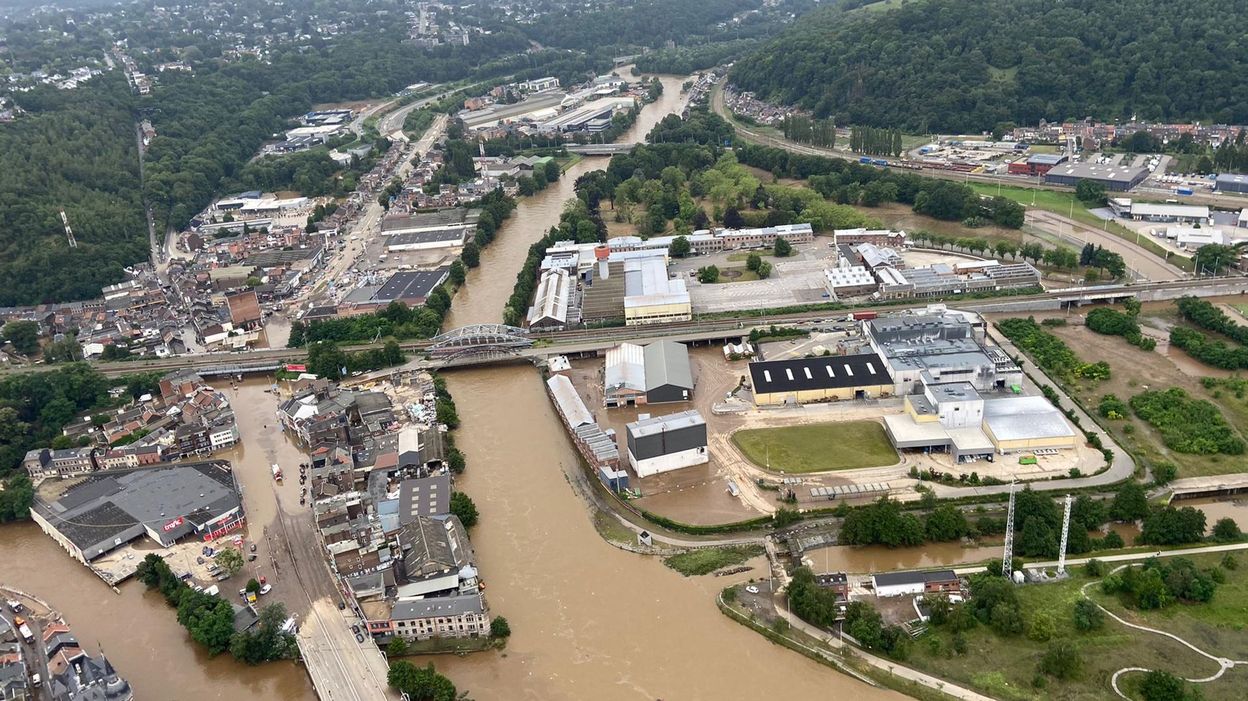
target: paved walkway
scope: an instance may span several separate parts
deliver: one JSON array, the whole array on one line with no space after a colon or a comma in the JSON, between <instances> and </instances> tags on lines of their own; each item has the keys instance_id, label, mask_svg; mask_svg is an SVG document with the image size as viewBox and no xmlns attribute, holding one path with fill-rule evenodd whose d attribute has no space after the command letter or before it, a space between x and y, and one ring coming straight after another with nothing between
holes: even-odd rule
<instances>
[{"instance_id":1,"label":"paved walkway","mask_svg":"<svg viewBox=\"0 0 1248 701\"><path fill-rule=\"evenodd\" d=\"M878 657L861 648L847 645L843 640L788 613L790 625L819 640L833 650L851 649L855 655L872 666L887 672L897 677L941 692L951 697L968 701L996 701L992 698L945 680L911 668L894 661ZM779 605L773 600L777 614L782 613Z\"/></svg>"},{"instance_id":2,"label":"paved walkway","mask_svg":"<svg viewBox=\"0 0 1248 701\"><path fill-rule=\"evenodd\" d=\"M1091 585L1100 583L1101 579L1084 584L1080 589L1080 593L1086 598L1094 603L1099 609L1119 623L1129 628L1159 635L1169 638L1190 649L1200 655L1209 659L1218 665L1218 671L1210 676L1199 678L1184 678L1191 683L1205 683L1217 680L1228 670L1238 665L1248 665L1248 661L1219 657L1203 650L1174 634L1164 631L1132 623L1125 620L1087 596L1086 590ZM1114 672L1111 678L1111 685L1115 693L1120 697L1126 699L1130 698L1118 687L1118 680L1123 674L1131 672L1148 672L1153 670L1140 667L1125 667ZM1134 565L1127 564L1113 569L1114 573Z\"/></svg>"}]
</instances>

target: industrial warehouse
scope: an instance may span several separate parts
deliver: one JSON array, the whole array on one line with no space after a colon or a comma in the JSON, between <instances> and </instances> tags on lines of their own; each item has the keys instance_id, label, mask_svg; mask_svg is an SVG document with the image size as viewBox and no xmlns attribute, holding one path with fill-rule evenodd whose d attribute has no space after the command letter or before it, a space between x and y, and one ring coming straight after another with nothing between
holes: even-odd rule
<instances>
[{"instance_id":1,"label":"industrial warehouse","mask_svg":"<svg viewBox=\"0 0 1248 701\"><path fill-rule=\"evenodd\" d=\"M87 565L108 553L144 536L166 549L187 536L209 541L242 527L245 523L240 493L228 461L210 461L197 463L169 464L131 470L115 470L89 475L58 494L44 494L50 488L60 489L66 482L51 483L37 497L31 512L33 520L74 558Z\"/></svg>"},{"instance_id":2,"label":"industrial warehouse","mask_svg":"<svg viewBox=\"0 0 1248 701\"><path fill-rule=\"evenodd\" d=\"M904 397L905 414L884 416L885 430L896 448L949 452L956 461L1031 450L1075 448L1077 444L1076 433L1059 410L1042 397L1020 395L1023 382L1022 369L999 348L987 344L984 325L975 316L935 309L933 313L881 317L864 322L866 335L892 375L894 393Z\"/></svg>"},{"instance_id":3,"label":"industrial warehouse","mask_svg":"<svg viewBox=\"0 0 1248 701\"><path fill-rule=\"evenodd\" d=\"M1107 191L1128 191L1143 182L1149 175L1148 169L1142 166L1133 166L1114 164L1084 163L1065 163L1053 167L1044 174L1044 182L1051 184L1074 187L1081 181L1087 180L1103 186Z\"/></svg>"},{"instance_id":4,"label":"industrial warehouse","mask_svg":"<svg viewBox=\"0 0 1248 701\"><path fill-rule=\"evenodd\" d=\"M749 368L755 403L760 406L788 404L794 405L828 401L875 398L892 395L893 382L882 359L875 352L855 355L816 357L788 360L750 362Z\"/></svg>"},{"instance_id":5,"label":"industrial warehouse","mask_svg":"<svg viewBox=\"0 0 1248 701\"><path fill-rule=\"evenodd\" d=\"M616 407L691 400L694 384L687 348L681 343L665 340L643 346L625 343L607 351L604 369L604 402L607 407Z\"/></svg>"}]
</instances>

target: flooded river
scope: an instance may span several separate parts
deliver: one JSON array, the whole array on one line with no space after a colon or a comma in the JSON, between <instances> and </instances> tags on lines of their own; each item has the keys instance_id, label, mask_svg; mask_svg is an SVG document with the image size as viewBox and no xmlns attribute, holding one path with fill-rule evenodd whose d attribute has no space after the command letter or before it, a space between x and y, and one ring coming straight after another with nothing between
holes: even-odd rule
<instances>
[{"instance_id":1,"label":"flooded river","mask_svg":"<svg viewBox=\"0 0 1248 701\"><path fill-rule=\"evenodd\" d=\"M66 553L32 523L0 526L0 582L42 598L63 614L77 637L89 649L102 649L135 690L138 701L196 701L254 699L313 699L312 687L303 668L295 663L276 663L253 668L234 662L227 654L212 659L193 643L159 593L150 593L137 581L124 582L118 595ZM269 466L275 462L294 467L303 456L274 427L275 398L263 392L269 383L260 379L247 381L238 391L222 385L236 411L244 446L215 457L230 459L243 488L249 538L259 542L259 557L253 567L269 563L269 551L262 535L265 526L273 522L277 509ZM285 595L283 582L275 581L276 595L286 599L293 613L302 614L297 597ZM293 486L282 493L283 503L297 498ZM273 576L272 569L258 570Z\"/></svg>"},{"instance_id":2,"label":"flooded river","mask_svg":"<svg viewBox=\"0 0 1248 701\"><path fill-rule=\"evenodd\" d=\"M516 273L520 268L531 245L557 224L565 203L574 196L575 179L588 172L605 168L609 160L605 157L587 157L567 170L558 181L536 195L519 199L517 208L499 231L493 243L480 253L480 267L469 271L465 285L458 290L443 329L452 329L466 324L501 322L504 305L512 293ZM668 76L661 78L665 90L658 100L644 107L635 123L620 139L621 143L643 142L646 134L666 115L681 112L688 97L679 91L685 78Z\"/></svg>"},{"instance_id":3,"label":"flooded river","mask_svg":"<svg viewBox=\"0 0 1248 701\"><path fill-rule=\"evenodd\" d=\"M456 440L467 456L468 468L458 485L476 501L482 517L472 536L493 615L507 616L513 632L505 653L431 658L436 666L477 699L651 699L834 698L847 693L862 701L903 697L872 688L773 644L718 612L713 598L726 579L707 577L686 579L654 559L622 551L606 543L595 531L586 506L565 479L566 471L581 469L535 371L509 367L446 373L464 425ZM523 410L523 422L501 418Z\"/></svg>"},{"instance_id":4,"label":"flooded river","mask_svg":"<svg viewBox=\"0 0 1248 701\"><path fill-rule=\"evenodd\" d=\"M577 460L533 370L512 366L447 373L464 427L456 438L468 459L468 469L458 485L477 502L482 518L472 535L493 615L507 616L514 632L505 652L432 658L437 667L477 699L635 699L838 698L851 695L859 701L902 697L869 687L772 644L717 612L713 596L728 581L716 578L683 578L654 559L623 552L605 543L594 530L589 512L565 478ZM211 660L193 645L159 595L148 595L137 582L124 584L118 596L69 557L31 524L0 527L0 581L46 599L66 616L81 641L90 648L101 647L132 683L140 700L307 699L314 697L302 668L290 663L248 668L223 657ZM556 220L577 176L605 165L605 159L586 159L545 192L523 200L456 297L447 327L498 320L526 251ZM267 473L269 462L299 463L300 457L273 425L273 401L261 382L249 382L232 396L247 447L230 455L243 481L251 535L257 536L277 513ZM856 552L853 561L832 551L811 553L817 566L855 570L932 566L984 557L959 548L926 547L921 551ZM627 140L639 139L662 116L681 107L680 78L666 78L663 99L647 108Z\"/></svg>"}]
</instances>

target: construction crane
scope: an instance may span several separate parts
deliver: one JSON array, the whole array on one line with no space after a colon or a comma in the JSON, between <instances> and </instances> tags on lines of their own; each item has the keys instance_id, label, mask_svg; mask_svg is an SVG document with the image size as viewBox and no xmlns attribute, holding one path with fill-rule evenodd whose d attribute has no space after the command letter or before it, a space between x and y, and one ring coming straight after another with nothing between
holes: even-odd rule
<instances>
[{"instance_id":1,"label":"construction crane","mask_svg":"<svg viewBox=\"0 0 1248 701\"><path fill-rule=\"evenodd\" d=\"M62 208L59 212L65 231L69 247L75 250L78 246L69 223L64 209Z\"/></svg>"}]
</instances>

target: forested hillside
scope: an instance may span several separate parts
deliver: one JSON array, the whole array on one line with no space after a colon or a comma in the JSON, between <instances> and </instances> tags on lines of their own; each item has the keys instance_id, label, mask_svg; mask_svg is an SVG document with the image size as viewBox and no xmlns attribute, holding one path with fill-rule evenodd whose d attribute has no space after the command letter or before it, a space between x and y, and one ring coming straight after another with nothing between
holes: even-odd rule
<instances>
[{"instance_id":1,"label":"forested hillside","mask_svg":"<svg viewBox=\"0 0 1248 701\"><path fill-rule=\"evenodd\" d=\"M988 129L1005 120L1023 124L1090 116L1101 119L1130 118L1248 123L1248 13L1239 0L908 0L894 8L825 9L814 13L733 67L732 83L774 101L799 105L838 122L956 133Z\"/></svg>"},{"instance_id":2,"label":"forested hillside","mask_svg":"<svg viewBox=\"0 0 1248 701\"><path fill-rule=\"evenodd\" d=\"M0 282L0 306L98 297L101 286L120 281L123 267L145 258L148 246L140 196L138 156L130 90L118 71L71 92L42 88L22 95L22 103L33 113L10 124L0 125ZM64 207L79 246L70 249L58 211Z\"/></svg>"}]
</instances>

